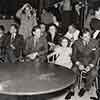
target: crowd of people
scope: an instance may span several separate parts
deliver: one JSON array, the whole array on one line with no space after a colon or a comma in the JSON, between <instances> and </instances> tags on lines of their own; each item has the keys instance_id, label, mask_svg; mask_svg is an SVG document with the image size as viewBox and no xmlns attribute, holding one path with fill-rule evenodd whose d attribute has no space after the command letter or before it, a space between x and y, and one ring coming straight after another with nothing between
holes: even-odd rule
<instances>
[{"instance_id":1,"label":"crowd of people","mask_svg":"<svg viewBox=\"0 0 100 100\"><path fill-rule=\"evenodd\" d=\"M92 30L92 34L89 29L85 28L81 30L77 29L77 25L73 24L69 25L68 28L64 34L63 27L63 25L57 20L57 16L53 15L54 14L50 12L45 9L42 10L40 17L38 17L36 9L32 8L30 4L26 3L22 8L17 11L16 16L20 21L20 24L16 23L11 25L9 30L6 34L5 31L5 27L2 25L0 25L0 63L16 63L16 62L20 63L32 61L36 61L39 63L43 63L48 61L48 57L51 57L50 61L51 60L53 55L56 55L54 61L55 59L54 63L70 69L76 73L76 83L79 81L77 80L80 75L81 71L84 70L87 72L86 81L84 84L84 87L80 89L79 94L80 97L84 95L85 91L89 91L93 82L97 75L96 65L99 57L99 48L100 44L99 42L100 38L95 38L99 35L100 29L99 27L100 23L100 9L97 9L94 14L99 16L98 18L94 16L94 18L91 22L90 24ZM66 95L66 99L70 99L74 94L74 89L76 85L75 83L70 89L68 94Z\"/></svg>"}]
</instances>

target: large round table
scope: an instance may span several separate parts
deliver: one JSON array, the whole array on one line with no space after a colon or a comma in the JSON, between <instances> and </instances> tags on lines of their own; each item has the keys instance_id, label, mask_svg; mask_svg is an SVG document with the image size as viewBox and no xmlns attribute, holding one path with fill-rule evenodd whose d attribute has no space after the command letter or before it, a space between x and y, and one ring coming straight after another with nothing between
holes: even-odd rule
<instances>
[{"instance_id":1,"label":"large round table","mask_svg":"<svg viewBox=\"0 0 100 100\"><path fill-rule=\"evenodd\" d=\"M49 64L45 63L42 64L34 62L25 62L27 63L13 64L0 64L0 94L15 95L19 95L17 96L24 95L38 95L50 93L54 92L59 91L66 88L71 85L75 82L75 75L71 70L64 67L53 64Z\"/></svg>"}]
</instances>

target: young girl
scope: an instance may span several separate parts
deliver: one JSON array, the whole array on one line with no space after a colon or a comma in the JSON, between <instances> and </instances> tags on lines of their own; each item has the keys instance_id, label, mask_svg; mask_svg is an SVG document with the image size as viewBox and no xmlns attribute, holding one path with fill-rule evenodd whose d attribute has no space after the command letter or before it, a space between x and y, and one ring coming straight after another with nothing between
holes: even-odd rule
<instances>
[{"instance_id":1,"label":"young girl","mask_svg":"<svg viewBox=\"0 0 100 100\"><path fill-rule=\"evenodd\" d=\"M73 48L69 47L70 42L69 41L68 39L64 37L64 38L61 39L61 46L58 46L55 50L54 54L56 54L57 60L56 58L55 64L63 66L67 68L71 69L72 65L71 59L72 49Z\"/></svg>"}]
</instances>

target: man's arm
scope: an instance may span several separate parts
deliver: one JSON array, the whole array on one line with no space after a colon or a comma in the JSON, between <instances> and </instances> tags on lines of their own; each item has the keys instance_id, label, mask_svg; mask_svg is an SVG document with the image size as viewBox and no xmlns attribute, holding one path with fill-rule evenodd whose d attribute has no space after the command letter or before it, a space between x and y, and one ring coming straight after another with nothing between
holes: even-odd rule
<instances>
[{"instance_id":1,"label":"man's arm","mask_svg":"<svg viewBox=\"0 0 100 100\"><path fill-rule=\"evenodd\" d=\"M78 51L77 50L77 43L76 40L72 46L72 62L75 64L79 64L80 63L77 58Z\"/></svg>"},{"instance_id":2,"label":"man's arm","mask_svg":"<svg viewBox=\"0 0 100 100\"><path fill-rule=\"evenodd\" d=\"M90 64L88 65L92 68L93 66L94 68L97 63L99 56L99 43L96 39L96 41L94 41L96 46L95 47L93 51L93 55L94 55L93 59L92 59Z\"/></svg>"}]
</instances>

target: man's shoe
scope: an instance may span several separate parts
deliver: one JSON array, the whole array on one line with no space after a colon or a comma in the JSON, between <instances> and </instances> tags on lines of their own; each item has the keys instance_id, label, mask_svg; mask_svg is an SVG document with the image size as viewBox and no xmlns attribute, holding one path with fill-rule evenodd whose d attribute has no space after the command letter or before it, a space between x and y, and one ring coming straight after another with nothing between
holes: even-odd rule
<instances>
[{"instance_id":1,"label":"man's shoe","mask_svg":"<svg viewBox=\"0 0 100 100\"><path fill-rule=\"evenodd\" d=\"M74 91L70 91L65 97L65 100L71 99L71 96L74 96Z\"/></svg>"},{"instance_id":2,"label":"man's shoe","mask_svg":"<svg viewBox=\"0 0 100 100\"><path fill-rule=\"evenodd\" d=\"M81 88L78 94L78 96L82 97L85 93L87 91L83 88Z\"/></svg>"},{"instance_id":3,"label":"man's shoe","mask_svg":"<svg viewBox=\"0 0 100 100\"><path fill-rule=\"evenodd\" d=\"M91 100L98 100L98 98L94 97L90 97Z\"/></svg>"}]
</instances>

